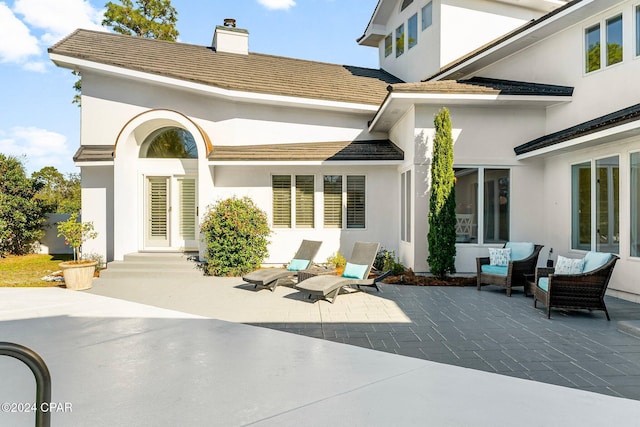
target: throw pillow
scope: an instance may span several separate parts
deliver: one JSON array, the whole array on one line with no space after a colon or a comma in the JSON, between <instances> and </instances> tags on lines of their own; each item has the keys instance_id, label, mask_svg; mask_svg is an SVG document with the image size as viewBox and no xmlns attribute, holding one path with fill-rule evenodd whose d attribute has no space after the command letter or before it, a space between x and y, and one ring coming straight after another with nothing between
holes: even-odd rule
<instances>
[{"instance_id":1,"label":"throw pillow","mask_svg":"<svg viewBox=\"0 0 640 427\"><path fill-rule=\"evenodd\" d=\"M489 248L490 265L504 266L508 265L511 258L511 248L497 249L499 248Z\"/></svg>"},{"instance_id":2,"label":"throw pillow","mask_svg":"<svg viewBox=\"0 0 640 427\"><path fill-rule=\"evenodd\" d=\"M574 274L581 274L583 270L584 263L584 259L575 259L567 258L562 256L558 256L556 267L553 274L563 275Z\"/></svg>"},{"instance_id":3,"label":"throw pillow","mask_svg":"<svg viewBox=\"0 0 640 427\"><path fill-rule=\"evenodd\" d=\"M310 262L309 260L292 259L287 268L288 271L298 271L306 269L309 266Z\"/></svg>"},{"instance_id":4,"label":"throw pillow","mask_svg":"<svg viewBox=\"0 0 640 427\"><path fill-rule=\"evenodd\" d=\"M348 278L359 279L363 279L366 272L369 266L365 265L352 264L347 261L342 277Z\"/></svg>"}]
</instances>

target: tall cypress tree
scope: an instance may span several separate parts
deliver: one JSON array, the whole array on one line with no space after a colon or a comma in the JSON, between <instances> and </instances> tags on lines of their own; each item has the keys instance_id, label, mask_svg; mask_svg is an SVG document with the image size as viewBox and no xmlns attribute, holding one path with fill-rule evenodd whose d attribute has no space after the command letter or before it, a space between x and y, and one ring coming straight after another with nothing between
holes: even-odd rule
<instances>
[{"instance_id":1,"label":"tall cypress tree","mask_svg":"<svg viewBox=\"0 0 640 427\"><path fill-rule=\"evenodd\" d=\"M431 183L430 206L428 219L429 223L428 243L429 247L429 254L427 259L432 274L439 278L444 278L450 273L455 273L456 237L455 194L455 177L453 167L453 139L451 129L451 120L448 108L442 108L434 118L435 132L433 148L431 171Z\"/></svg>"}]
</instances>

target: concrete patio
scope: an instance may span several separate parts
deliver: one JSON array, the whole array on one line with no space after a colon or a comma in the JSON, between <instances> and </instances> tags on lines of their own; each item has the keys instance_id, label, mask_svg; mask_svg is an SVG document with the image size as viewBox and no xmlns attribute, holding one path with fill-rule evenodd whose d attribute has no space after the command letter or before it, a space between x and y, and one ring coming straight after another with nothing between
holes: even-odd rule
<instances>
[{"instance_id":1,"label":"concrete patio","mask_svg":"<svg viewBox=\"0 0 640 427\"><path fill-rule=\"evenodd\" d=\"M289 287L278 287L275 291L257 290L237 279L203 277L197 273L125 274L97 279L91 291L75 292L60 288L36 289L0 289L0 339L18 342L37 350L48 364L53 377L53 401L73 403L73 412L52 414L53 425L486 425L636 425L640 415L640 339L618 331L618 321L639 322L640 306L622 300L607 298L612 321L607 323L603 313L553 311L551 321L520 292L509 299L498 289L384 286L381 294L371 291L341 295L334 305L312 301ZM0 402L32 402L35 384L29 372L13 359L0 358ZM33 414L0 413L0 425L32 425Z\"/></svg>"}]
</instances>

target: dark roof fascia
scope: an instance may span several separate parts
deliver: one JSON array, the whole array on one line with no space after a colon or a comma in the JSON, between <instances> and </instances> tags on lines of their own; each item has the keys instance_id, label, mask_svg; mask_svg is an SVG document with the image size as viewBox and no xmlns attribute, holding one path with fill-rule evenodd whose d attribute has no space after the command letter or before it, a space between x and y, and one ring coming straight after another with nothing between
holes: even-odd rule
<instances>
[{"instance_id":1,"label":"dark roof fascia","mask_svg":"<svg viewBox=\"0 0 640 427\"><path fill-rule=\"evenodd\" d=\"M580 137L616 127L624 124L640 120L640 104L634 105L562 130L533 140L514 148L516 155L522 155Z\"/></svg>"},{"instance_id":2,"label":"dark roof fascia","mask_svg":"<svg viewBox=\"0 0 640 427\"><path fill-rule=\"evenodd\" d=\"M540 25L554 16L570 8L583 1L584 0L573 0L541 17L537 19L532 20L518 28L491 42L447 65L446 65L437 72L429 76L421 81L430 81L436 79L443 74L465 63L470 61L485 52L499 45L507 42L516 36L532 28Z\"/></svg>"},{"instance_id":3,"label":"dark roof fascia","mask_svg":"<svg viewBox=\"0 0 640 427\"><path fill-rule=\"evenodd\" d=\"M466 85L484 88L489 92L495 92L501 95L528 96L557 96L561 97L572 96L574 88L569 86L565 86L530 82L479 77L473 77L470 79L454 81L462 87ZM436 87L430 88L429 85L438 82L421 82L415 84L416 88L411 88L412 84L392 84L386 89L390 92L417 93L445 93L442 91L438 91ZM452 93L465 93L465 90L449 92ZM467 90L469 94L478 93L474 90ZM424 90L420 90L419 85L424 85ZM403 88L403 85L410 87L407 89Z\"/></svg>"}]
</instances>

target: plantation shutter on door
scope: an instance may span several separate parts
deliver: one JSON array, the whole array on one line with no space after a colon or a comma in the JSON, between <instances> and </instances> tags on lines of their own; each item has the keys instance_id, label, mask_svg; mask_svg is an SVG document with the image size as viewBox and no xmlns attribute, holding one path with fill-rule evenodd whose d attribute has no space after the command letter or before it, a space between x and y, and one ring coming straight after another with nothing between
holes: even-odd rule
<instances>
[{"instance_id":1,"label":"plantation shutter on door","mask_svg":"<svg viewBox=\"0 0 640 427\"><path fill-rule=\"evenodd\" d=\"M342 228L342 176L339 175L323 176L324 186L324 228Z\"/></svg>"},{"instance_id":2,"label":"plantation shutter on door","mask_svg":"<svg viewBox=\"0 0 640 427\"><path fill-rule=\"evenodd\" d=\"M347 228L365 228L365 176L347 176Z\"/></svg>"},{"instance_id":3,"label":"plantation shutter on door","mask_svg":"<svg viewBox=\"0 0 640 427\"><path fill-rule=\"evenodd\" d=\"M166 177L159 177L157 178L149 178L149 191L148 195L149 199L149 239L156 240L164 240L168 238L168 209L167 198L168 180Z\"/></svg>"},{"instance_id":4,"label":"plantation shutter on door","mask_svg":"<svg viewBox=\"0 0 640 427\"><path fill-rule=\"evenodd\" d=\"M272 178L273 204L273 226L283 228L291 228L291 175L273 175Z\"/></svg>"},{"instance_id":5,"label":"plantation shutter on door","mask_svg":"<svg viewBox=\"0 0 640 427\"><path fill-rule=\"evenodd\" d=\"M314 175L301 175L296 177L296 228L314 228Z\"/></svg>"},{"instance_id":6,"label":"plantation shutter on door","mask_svg":"<svg viewBox=\"0 0 640 427\"><path fill-rule=\"evenodd\" d=\"M180 208L180 237L186 240L196 240L196 218L197 214L196 209L197 204L196 197L196 181L192 178L182 178L178 180L179 184L180 198L181 207Z\"/></svg>"}]
</instances>

